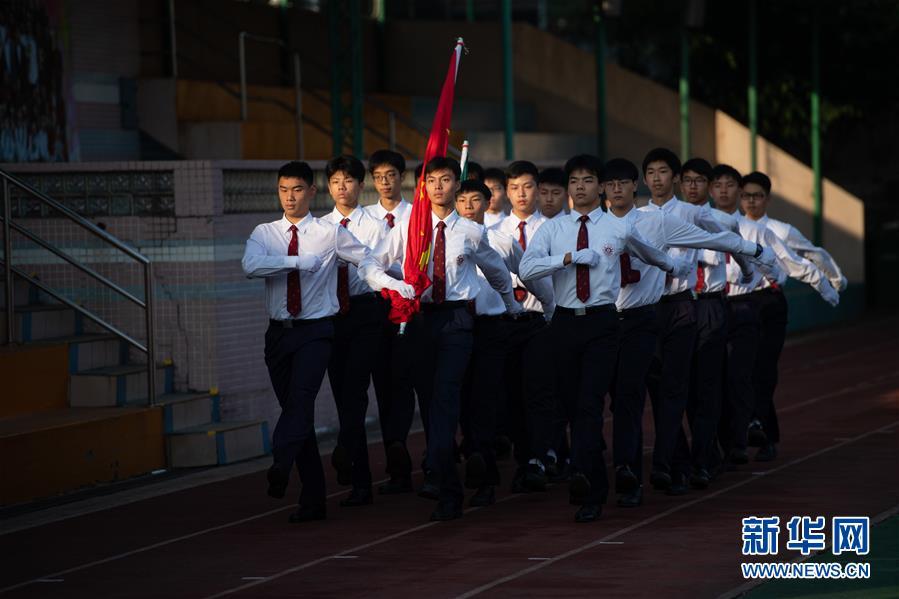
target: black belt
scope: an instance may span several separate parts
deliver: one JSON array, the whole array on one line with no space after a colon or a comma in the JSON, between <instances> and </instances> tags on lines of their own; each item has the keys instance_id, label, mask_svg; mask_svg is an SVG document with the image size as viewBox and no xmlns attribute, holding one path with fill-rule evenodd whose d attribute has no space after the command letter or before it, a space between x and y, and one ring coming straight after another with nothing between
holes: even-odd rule
<instances>
[{"instance_id":1,"label":"black belt","mask_svg":"<svg viewBox=\"0 0 899 599\"><path fill-rule=\"evenodd\" d=\"M283 320L269 319L269 325L278 328L296 328L331 320L332 316L327 316L322 318L310 319L297 319Z\"/></svg>"},{"instance_id":2,"label":"black belt","mask_svg":"<svg viewBox=\"0 0 899 599\"><path fill-rule=\"evenodd\" d=\"M382 296L378 293L372 292L356 295L350 296L350 304L357 303L366 303L371 302L382 299Z\"/></svg>"},{"instance_id":3,"label":"black belt","mask_svg":"<svg viewBox=\"0 0 899 599\"><path fill-rule=\"evenodd\" d=\"M781 288L777 287L766 287L768 288L758 289L751 292L750 295L774 295L781 294L782 292Z\"/></svg>"},{"instance_id":4,"label":"black belt","mask_svg":"<svg viewBox=\"0 0 899 599\"><path fill-rule=\"evenodd\" d=\"M604 304L600 305L578 308L570 308L559 306L556 307L555 314L561 314L579 316L604 312L612 312L616 310L614 304Z\"/></svg>"},{"instance_id":5,"label":"black belt","mask_svg":"<svg viewBox=\"0 0 899 599\"><path fill-rule=\"evenodd\" d=\"M724 299L726 296L724 291L723 291L701 293L697 294L697 299Z\"/></svg>"},{"instance_id":6,"label":"black belt","mask_svg":"<svg viewBox=\"0 0 899 599\"><path fill-rule=\"evenodd\" d=\"M682 292L670 295L663 295L660 299L660 303L669 303L681 301L691 301L695 299L695 295L693 291L688 289Z\"/></svg>"},{"instance_id":7,"label":"black belt","mask_svg":"<svg viewBox=\"0 0 899 599\"><path fill-rule=\"evenodd\" d=\"M619 318L626 318L632 316L636 316L648 312L654 311L656 304L649 304L641 306L619 310L618 309Z\"/></svg>"},{"instance_id":8,"label":"black belt","mask_svg":"<svg viewBox=\"0 0 899 599\"><path fill-rule=\"evenodd\" d=\"M753 300L754 298L752 293L747 293L733 296L727 296L725 300L729 303L737 303L749 301Z\"/></svg>"},{"instance_id":9,"label":"black belt","mask_svg":"<svg viewBox=\"0 0 899 599\"><path fill-rule=\"evenodd\" d=\"M473 300L455 300L453 301L445 301L438 303L428 302L430 303L421 302L421 309L426 312L437 311L443 311L463 308L470 309L470 304L473 308Z\"/></svg>"}]
</instances>

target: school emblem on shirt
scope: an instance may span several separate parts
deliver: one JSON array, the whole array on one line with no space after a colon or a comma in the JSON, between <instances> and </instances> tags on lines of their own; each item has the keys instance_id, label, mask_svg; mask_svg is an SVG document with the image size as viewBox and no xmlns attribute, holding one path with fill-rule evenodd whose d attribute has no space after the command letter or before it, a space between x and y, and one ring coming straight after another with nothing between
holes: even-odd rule
<instances>
[{"instance_id":1,"label":"school emblem on shirt","mask_svg":"<svg viewBox=\"0 0 899 599\"><path fill-rule=\"evenodd\" d=\"M606 242L603 246L603 253L607 256L612 256L614 253L614 249L612 245Z\"/></svg>"},{"instance_id":2,"label":"school emblem on shirt","mask_svg":"<svg viewBox=\"0 0 899 599\"><path fill-rule=\"evenodd\" d=\"M464 260L464 255L459 255L456 260L457 264L457 265L461 266L463 264Z\"/></svg>"}]
</instances>

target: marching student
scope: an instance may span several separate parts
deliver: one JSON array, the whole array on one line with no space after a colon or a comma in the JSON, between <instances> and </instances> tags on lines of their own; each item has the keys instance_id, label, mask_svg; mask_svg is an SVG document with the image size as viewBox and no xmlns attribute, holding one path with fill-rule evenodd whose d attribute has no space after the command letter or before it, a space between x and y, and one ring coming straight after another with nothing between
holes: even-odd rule
<instances>
[{"instance_id":1,"label":"marching student","mask_svg":"<svg viewBox=\"0 0 899 599\"><path fill-rule=\"evenodd\" d=\"M580 507L575 514L575 522L591 522L599 517L608 492L608 483L604 461L602 427L604 400L614 372L618 341L618 321L615 308L620 282L619 256L625 252L632 252L646 261L663 265L666 271L673 271L676 265L668 255L644 242L634 230L630 220L608 217L601 208L599 177L601 166L597 157L582 155L570 159L565 167L569 182L568 190L574 205L574 211L565 217L547 221L530 240L520 265L520 276L524 281L552 276L556 308L549 328L548 341L551 345L562 388L561 397L572 425L572 474L569 486L569 502ZM545 405L534 405L532 443L538 455L546 455L553 437L555 406L549 402Z\"/></svg>"},{"instance_id":2,"label":"marching student","mask_svg":"<svg viewBox=\"0 0 899 599\"><path fill-rule=\"evenodd\" d=\"M552 219L567 214L568 206L567 183L565 173L561 168L552 167L541 170L537 179L539 212L547 219Z\"/></svg>"},{"instance_id":3,"label":"marching student","mask_svg":"<svg viewBox=\"0 0 899 599\"><path fill-rule=\"evenodd\" d=\"M624 251L619 257L621 284L616 301L620 331L615 381L612 391L614 412L613 429L614 462L616 467L616 489L622 495L617 503L623 507L637 507L642 501L642 419L645 400L645 379L657 342L657 305L665 287L665 273ZM710 233L667 212L645 208L635 209L636 190L639 174L636 165L619 157L606 163L601 177L610 216L627 221L645 241L665 252L673 247L723 250L748 256L761 255L762 251L757 244L747 242L731 231ZM694 448L713 444L717 418L717 412L709 424L691 420ZM693 471L686 473L693 479L701 477L707 468L706 455L697 451L698 455L693 461ZM683 259L678 274L684 274L695 269L693 262ZM696 411L702 413L717 411L717 407L701 403Z\"/></svg>"},{"instance_id":4,"label":"marching student","mask_svg":"<svg viewBox=\"0 0 899 599\"><path fill-rule=\"evenodd\" d=\"M439 478L439 504L431 515L431 520L448 520L462 517L463 490L455 466L454 438L459 422L461 390L472 349L473 318L468 305L479 294L477 267L501 296L506 310L512 314L518 309L513 296L509 274L499 255L490 248L484 228L460 217L454 208L460 173L459 166L454 160L439 157L431 160L425 167L425 182L431 205L432 238L428 266L428 275L433 284L421 296L421 312L417 314L406 333L416 335L414 375L416 393L428 410L427 463ZM362 264L359 271L370 272L373 278L367 280L373 288L385 286L383 270L390 265L404 260L408 228L393 229Z\"/></svg>"},{"instance_id":5,"label":"marching student","mask_svg":"<svg viewBox=\"0 0 899 599\"><path fill-rule=\"evenodd\" d=\"M339 310L337 293L338 259L356 265L369 256L369 249L355 238L349 230L316 218L309 213L309 206L316 193L311 167L304 162L291 162L282 166L278 173L278 194L284 214L280 220L256 226L247 242L241 266L248 277L265 279L266 304L270 320L265 336L265 359L274 391L282 410L273 434L273 464L267 473L269 495L279 498L285 495L291 470L296 466L302 483L298 509L290 516L290 522L320 520L326 517L324 475L314 429L314 403L331 356L334 333L333 317ZM410 286L392 279L381 271L386 284L401 293L414 294Z\"/></svg>"},{"instance_id":6,"label":"marching student","mask_svg":"<svg viewBox=\"0 0 899 599\"><path fill-rule=\"evenodd\" d=\"M540 353L544 338L540 334L546 326L546 318L551 316L555 306L548 278L541 287L548 293L542 297L530 293L517 275L513 274L512 279L516 300L522 304L525 312L519 318L520 324L506 368L506 377L508 392L504 425L514 445L514 457L518 466L512 485L513 492L539 491L545 489L547 483L545 469L546 453L535 453L528 440L528 401L534 401L533 393L552 393L552 373L541 367L536 371L525 366L532 360L529 354ZM538 169L532 162L516 161L509 165L506 172L506 194L512 206L511 214L494 226L497 230L513 238L524 252L527 248L528 241L546 220L537 210L537 185ZM543 375L550 377L549 381L536 378ZM532 377L532 384L526 384L526 380Z\"/></svg>"},{"instance_id":7,"label":"marching student","mask_svg":"<svg viewBox=\"0 0 899 599\"><path fill-rule=\"evenodd\" d=\"M696 284L696 269L692 268L686 277L669 277L657 309L659 332L659 340L647 381L656 425L656 435L653 456L653 466L650 481L654 488L674 494L687 493L690 473L690 458L682 438L682 419L686 408L693 349L696 336L696 321L693 290ZM681 163L673 152L665 148L654 148L644 158L642 166L644 181L650 189L652 199L643 209L664 211L710 232L718 232L736 228L736 223L725 226L713 215L708 207L698 207L676 199L673 186L680 181ZM697 261L697 250L685 248L672 248L667 251L675 259L684 259L694 265ZM748 272L750 268L742 257L736 257L743 271Z\"/></svg>"},{"instance_id":8,"label":"marching student","mask_svg":"<svg viewBox=\"0 0 899 599\"><path fill-rule=\"evenodd\" d=\"M398 325L390 322L386 316L388 304L382 301L383 324L372 370L372 382L374 387L389 479L378 487L379 494L407 493L412 491L411 474L412 462L406 447L407 437L413 421L415 408L415 397L412 383L410 347L407 336L398 335ZM402 198L402 182L406 167L405 160L401 154L388 150L377 150L370 155L369 170L379 197L378 203L364 207L368 215L385 223L389 230L395 227L407 227L412 205ZM402 279L402 273L396 267L390 272L396 279Z\"/></svg>"},{"instance_id":9,"label":"marching student","mask_svg":"<svg viewBox=\"0 0 899 599\"><path fill-rule=\"evenodd\" d=\"M483 182L484 178L484 169L479 163L472 161L468 161L466 169L466 181L471 179Z\"/></svg>"},{"instance_id":10,"label":"marching student","mask_svg":"<svg viewBox=\"0 0 899 599\"><path fill-rule=\"evenodd\" d=\"M776 457L780 434L774 399L778 378L778 363L785 339L788 309L786 298L781 288L788 275L808 283L820 291L826 301L834 306L838 303L837 291L845 286L846 281L836 264L826 251L813 245L792 226L768 218L766 212L770 200L771 180L765 173L753 172L742 178L741 206L747 220L766 230L766 239L776 238L779 243L772 243L782 265L782 276L773 281L769 278L763 281L764 289L756 292L759 312L759 341L753 376L753 385L755 393L755 420L750 427L750 435L754 429L761 448L755 456L756 461L770 461ZM815 256L826 268L809 267L816 262L801 257L792 250L794 246L802 247L809 257Z\"/></svg>"},{"instance_id":11,"label":"marching student","mask_svg":"<svg viewBox=\"0 0 899 599\"><path fill-rule=\"evenodd\" d=\"M507 216L506 207L506 175L501 169L495 168L489 168L484 171L483 180L491 192L488 206L484 216L484 226L489 228L495 225Z\"/></svg>"},{"instance_id":12,"label":"marching student","mask_svg":"<svg viewBox=\"0 0 899 599\"><path fill-rule=\"evenodd\" d=\"M337 445L332 454L332 464L338 472L338 483L345 485L352 484L352 492L339 504L348 507L372 504L372 479L369 462L365 424L368 401L368 389L374 355L381 337L384 320L383 299L367 283L358 277L356 266L338 260L337 285L338 314L334 317L334 337L328 375L338 413L340 427ZM358 199L364 185L365 167L356 157L344 155L328 161L325 170L329 193L336 207L321 220L347 229L361 242L370 248L375 247L390 231L385 221L373 218L359 207Z\"/></svg>"}]
</instances>

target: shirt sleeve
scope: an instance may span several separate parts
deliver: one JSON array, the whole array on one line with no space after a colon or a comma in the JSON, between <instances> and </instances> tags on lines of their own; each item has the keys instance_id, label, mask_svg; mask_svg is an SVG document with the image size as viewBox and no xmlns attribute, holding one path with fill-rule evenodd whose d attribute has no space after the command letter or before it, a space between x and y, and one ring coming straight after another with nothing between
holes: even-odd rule
<instances>
[{"instance_id":1,"label":"shirt sleeve","mask_svg":"<svg viewBox=\"0 0 899 599\"><path fill-rule=\"evenodd\" d=\"M816 265L828 278L832 283L839 282L841 287L845 285L845 278L838 265L829 253L824 249L815 245L809 240L797 229L790 224L788 231L786 242L787 246L799 255L804 257Z\"/></svg>"},{"instance_id":2,"label":"shirt sleeve","mask_svg":"<svg viewBox=\"0 0 899 599\"><path fill-rule=\"evenodd\" d=\"M765 228L764 233L765 244L772 248L777 258L778 265L786 272L788 276L810 285L820 293L827 293L821 289L826 286L830 286L829 282L822 272L810 261L797 255L775 234L769 229Z\"/></svg>"},{"instance_id":3,"label":"shirt sleeve","mask_svg":"<svg viewBox=\"0 0 899 599\"><path fill-rule=\"evenodd\" d=\"M551 277L544 277L527 281L521 280L527 290L535 296L542 305L545 312L552 312L555 306L554 297L554 291ZM517 243L513 243L506 262L509 268L510 272L520 277L520 262L524 252Z\"/></svg>"},{"instance_id":4,"label":"shirt sleeve","mask_svg":"<svg viewBox=\"0 0 899 599\"><path fill-rule=\"evenodd\" d=\"M756 244L745 240L739 235L727 230L714 217L710 217L709 223L715 223L719 228L718 232L712 232L708 229L704 230L675 216L663 213L662 227L666 243L671 246L715 250L728 253L754 255L756 251Z\"/></svg>"},{"instance_id":5,"label":"shirt sleeve","mask_svg":"<svg viewBox=\"0 0 899 599\"><path fill-rule=\"evenodd\" d=\"M629 221L625 241L625 245L628 252L636 256L645 263L655 266L667 272L674 270L675 264L672 258L665 252L651 245L642 238Z\"/></svg>"},{"instance_id":6,"label":"shirt sleeve","mask_svg":"<svg viewBox=\"0 0 899 599\"><path fill-rule=\"evenodd\" d=\"M474 258L475 262L482 272L489 283L501 296L512 292L511 278L502 258L489 244L486 230L482 229L474 251Z\"/></svg>"},{"instance_id":7,"label":"shirt sleeve","mask_svg":"<svg viewBox=\"0 0 899 599\"><path fill-rule=\"evenodd\" d=\"M405 245L402 233L402 228L396 227L371 250L364 246L365 254L357 263L357 273L373 290L380 290L384 288L390 288L397 281L386 272L393 264L402 263Z\"/></svg>"},{"instance_id":8,"label":"shirt sleeve","mask_svg":"<svg viewBox=\"0 0 899 599\"><path fill-rule=\"evenodd\" d=\"M551 255L551 232L555 228L549 223L540 227L532 238L519 264L519 277L525 282L542 278L551 275L555 272L564 269L564 255Z\"/></svg>"},{"instance_id":9,"label":"shirt sleeve","mask_svg":"<svg viewBox=\"0 0 899 599\"><path fill-rule=\"evenodd\" d=\"M257 226L246 243L245 252L241 262L244 273L249 278L261 278L283 275L298 268L298 256L288 256L268 255L266 242L263 229Z\"/></svg>"}]
</instances>

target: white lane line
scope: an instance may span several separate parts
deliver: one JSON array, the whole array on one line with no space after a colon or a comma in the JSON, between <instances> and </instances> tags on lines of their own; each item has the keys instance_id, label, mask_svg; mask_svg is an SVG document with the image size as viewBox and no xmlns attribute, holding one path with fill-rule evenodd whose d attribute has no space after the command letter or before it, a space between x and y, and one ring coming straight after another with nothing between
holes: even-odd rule
<instances>
[{"instance_id":1,"label":"white lane line","mask_svg":"<svg viewBox=\"0 0 899 599\"><path fill-rule=\"evenodd\" d=\"M736 597L741 597L754 588L759 586L767 582L773 581L775 579L760 579L756 580L751 580L739 586L724 592L717 599L730 599ZM899 504L871 518L871 524L877 524L891 517L899 512ZM794 563L800 563L827 551L826 549L821 552L814 552L806 556L799 555L790 562ZM870 559L866 559L866 561L875 561Z\"/></svg>"},{"instance_id":2,"label":"white lane line","mask_svg":"<svg viewBox=\"0 0 899 599\"><path fill-rule=\"evenodd\" d=\"M246 581L266 580L266 577L256 576L248 576L246 577L242 577L241 580Z\"/></svg>"},{"instance_id":3,"label":"white lane line","mask_svg":"<svg viewBox=\"0 0 899 599\"><path fill-rule=\"evenodd\" d=\"M542 561L552 559L548 557L529 557L528 560L531 561Z\"/></svg>"},{"instance_id":4,"label":"white lane line","mask_svg":"<svg viewBox=\"0 0 899 599\"><path fill-rule=\"evenodd\" d=\"M621 541L620 541L602 541L598 544L615 545L621 545L625 543Z\"/></svg>"},{"instance_id":5,"label":"white lane line","mask_svg":"<svg viewBox=\"0 0 899 599\"><path fill-rule=\"evenodd\" d=\"M40 583L57 583L64 582L64 579L60 578L43 578L35 581L35 582Z\"/></svg>"},{"instance_id":6,"label":"white lane line","mask_svg":"<svg viewBox=\"0 0 899 599\"><path fill-rule=\"evenodd\" d=\"M711 493L706 494L701 497L674 507L605 536L605 537L573 549L549 560L543 561L531 566L472 589L458 596L454 599L464 599L477 595L501 585L519 578L562 560L575 556L609 541L613 540L635 530L642 528L666 517L717 497L723 494L751 483L759 478L748 478ZM899 421L895 421L885 426L858 435L846 441L823 448L805 456L795 459L767 472L772 474L814 458L897 426Z\"/></svg>"},{"instance_id":7,"label":"white lane line","mask_svg":"<svg viewBox=\"0 0 899 599\"><path fill-rule=\"evenodd\" d=\"M356 559L360 556L356 555L344 555L340 554L342 555L333 555L332 558L335 559Z\"/></svg>"}]
</instances>

